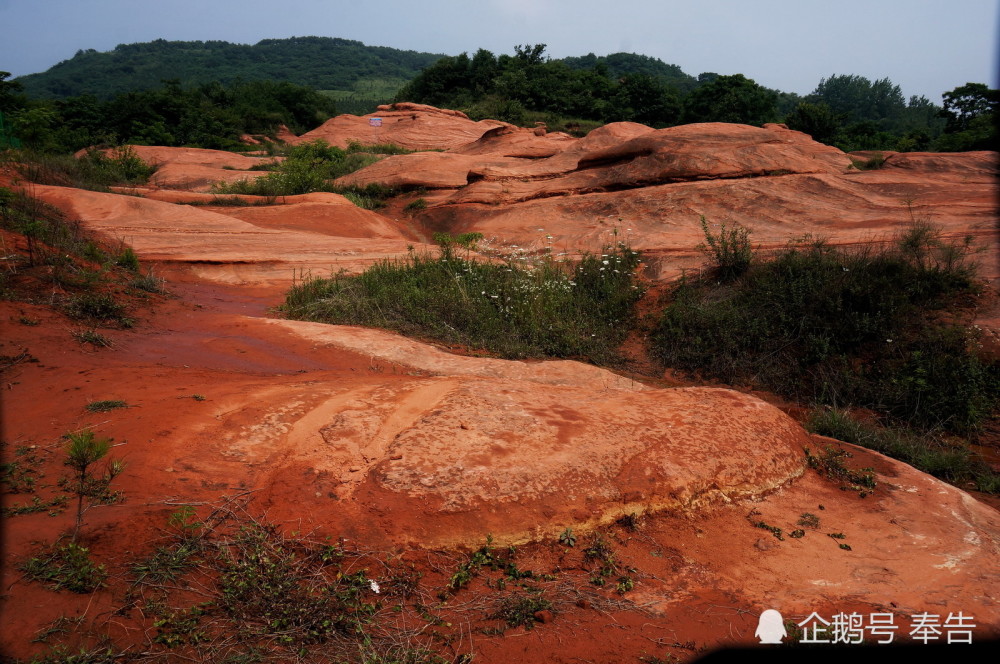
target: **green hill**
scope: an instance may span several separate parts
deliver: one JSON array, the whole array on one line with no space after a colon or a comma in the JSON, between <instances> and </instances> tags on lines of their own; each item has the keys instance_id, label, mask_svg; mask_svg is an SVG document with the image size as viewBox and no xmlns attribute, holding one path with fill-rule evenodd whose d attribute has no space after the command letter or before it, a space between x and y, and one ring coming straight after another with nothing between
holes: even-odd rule
<instances>
[{"instance_id":1,"label":"green hill","mask_svg":"<svg viewBox=\"0 0 1000 664\"><path fill-rule=\"evenodd\" d=\"M35 98L63 98L88 94L105 100L125 92L156 88L165 80L177 79L186 85L214 82L230 83L240 80L279 80L323 90L348 92L339 101L353 93L366 98L368 90L374 87L384 96L385 81L398 88L442 55L366 45L357 41L323 37L294 37L286 39L265 39L253 45L235 44L223 41L159 41L119 45L113 51L79 50L73 58L59 63L45 72L18 77L25 93Z\"/></svg>"}]
</instances>

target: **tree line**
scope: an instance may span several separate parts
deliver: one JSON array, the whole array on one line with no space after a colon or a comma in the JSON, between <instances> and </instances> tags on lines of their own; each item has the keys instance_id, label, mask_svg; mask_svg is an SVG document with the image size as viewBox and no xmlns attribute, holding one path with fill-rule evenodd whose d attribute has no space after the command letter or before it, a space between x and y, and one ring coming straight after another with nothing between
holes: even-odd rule
<instances>
[{"instance_id":1,"label":"tree line","mask_svg":"<svg viewBox=\"0 0 1000 664\"><path fill-rule=\"evenodd\" d=\"M835 75L821 80L813 92L804 96L766 88L741 74L721 75L707 71L695 78L682 73L679 68L648 57L622 54L553 60L544 56L545 44L517 46L513 55L496 55L482 48L470 58L467 53L442 58L419 74L397 94L396 99L465 110L473 119L494 118L522 125L532 112L541 112L554 119L575 118L604 122L633 121L659 128L694 122L727 122L757 125L778 121L844 150L951 151L998 148L996 122L1000 92L978 83L969 83L946 93L940 106L921 96L904 97L900 88L887 78L874 81L855 75Z\"/></svg>"},{"instance_id":2,"label":"tree line","mask_svg":"<svg viewBox=\"0 0 1000 664\"><path fill-rule=\"evenodd\" d=\"M185 86L177 79L162 81L158 88L121 93L106 101L90 95L51 100L33 99L24 94L19 81L7 81L9 73L0 71L0 113L5 116L8 129L26 147L49 152L71 152L93 145L139 144L227 149L245 146L240 139L243 134L273 134L281 124L298 133L308 131L336 114L335 104L330 98L310 88L287 82L267 81L238 81L227 85L217 82Z\"/></svg>"},{"instance_id":3,"label":"tree line","mask_svg":"<svg viewBox=\"0 0 1000 664\"><path fill-rule=\"evenodd\" d=\"M554 126L569 119L603 122L632 121L659 128L694 122L726 122L756 125L778 121L844 150L952 151L1000 148L996 130L1000 92L980 83L968 83L944 94L941 106L920 95L905 99L900 89L887 78L874 81L855 75L835 75L821 80L814 91L806 96L765 88L742 74L724 75L707 72L694 77L653 57L624 53L553 60L545 55L545 44L516 46L511 56L480 49L473 55L442 56L413 77L394 98L462 110L474 119L492 118L522 125L541 119ZM37 97L26 84L31 76L8 82L9 74L0 71L0 111L5 132L31 148L52 151L73 151L90 145L128 143L221 148L239 147L241 134L270 134L282 123L297 133L307 132L337 112L331 97L289 80L247 80L196 82L176 78L161 81L158 87L124 91L105 99L91 93L61 98ZM137 57L172 49L212 52L215 45L236 46L223 42L156 42L117 47L116 51ZM364 46L359 43L310 37L287 40L266 40L256 46L322 52L333 43ZM292 79L294 68L277 68L275 76ZM68 64L91 56L79 54Z\"/></svg>"}]
</instances>

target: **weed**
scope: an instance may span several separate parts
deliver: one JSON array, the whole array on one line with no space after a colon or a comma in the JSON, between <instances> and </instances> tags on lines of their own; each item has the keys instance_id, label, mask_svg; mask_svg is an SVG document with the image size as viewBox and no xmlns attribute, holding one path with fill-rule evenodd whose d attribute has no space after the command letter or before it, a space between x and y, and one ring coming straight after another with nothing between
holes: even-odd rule
<instances>
[{"instance_id":1,"label":"weed","mask_svg":"<svg viewBox=\"0 0 1000 664\"><path fill-rule=\"evenodd\" d=\"M796 525L798 525L815 529L819 527L820 523L820 518L811 513L801 513Z\"/></svg>"},{"instance_id":2,"label":"weed","mask_svg":"<svg viewBox=\"0 0 1000 664\"><path fill-rule=\"evenodd\" d=\"M145 274L140 274L130 280L128 285L132 288L145 292L155 294L164 293L163 287L164 279L155 276L151 270Z\"/></svg>"},{"instance_id":3,"label":"weed","mask_svg":"<svg viewBox=\"0 0 1000 664\"><path fill-rule=\"evenodd\" d=\"M125 306L120 303L109 293L95 293L87 292L71 296L64 306L64 310L70 317L78 319L87 319L104 322L112 321L121 323L125 319Z\"/></svg>"},{"instance_id":4,"label":"weed","mask_svg":"<svg viewBox=\"0 0 1000 664\"><path fill-rule=\"evenodd\" d=\"M72 332L72 336L81 344L90 344L96 347L112 347L113 343L108 338L92 329L90 330L79 330Z\"/></svg>"},{"instance_id":5,"label":"weed","mask_svg":"<svg viewBox=\"0 0 1000 664\"><path fill-rule=\"evenodd\" d=\"M763 521L751 521L751 523L754 527L766 530L772 533L775 538L782 541L784 540L783 531L780 527L770 525Z\"/></svg>"},{"instance_id":6,"label":"weed","mask_svg":"<svg viewBox=\"0 0 1000 664\"><path fill-rule=\"evenodd\" d=\"M597 586L604 586L608 578L618 573L619 567L612 548L602 535L596 533L592 538L589 546L583 550L584 559L592 563L596 563L597 567L592 572L590 579L591 583Z\"/></svg>"},{"instance_id":7,"label":"weed","mask_svg":"<svg viewBox=\"0 0 1000 664\"><path fill-rule=\"evenodd\" d=\"M170 648L185 645L196 645L209 639L208 634L201 628L201 618L207 613L206 604L179 610L155 621L153 625L157 630L157 634L153 639L155 643L163 644Z\"/></svg>"},{"instance_id":8,"label":"weed","mask_svg":"<svg viewBox=\"0 0 1000 664\"><path fill-rule=\"evenodd\" d=\"M479 241L483 240L483 234L478 232L469 232L459 234L453 237L448 233L437 232L433 234L433 241L440 246L451 249L456 246L471 250L475 250Z\"/></svg>"},{"instance_id":9,"label":"weed","mask_svg":"<svg viewBox=\"0 0 1000 664\"><path fill-rule=\"evenodd\" d=\"M19 323L26 326L32 326L32 327L40 325L40 320L27 317L28 316L21 316L18 320Z\"/></svg>"},{"instance_id":10,"label":"weed","mask_svg":"<svg viewBox=\"0 0 1000 664\"><path fill-rule=\"evenodd\" d=\"M414 200L406 204L404 208L404 212L409 213L415 213L423 210L427 208L427 200L421 197Z\"/></svg>"},{"instance_id":11,"label":"weed","mask_svg":"<svg viewBox=\"0 0 1000 664\"><path fill-rule=\"evenodd\" d=\"M727 281L737 278L743 274L749 269L753 259L753 249L749 240L750 230L738 224L728 229L725 224L721 224L718 236L712 233L704 216L700 220L707 245L701 245L701 249L713 259L718 276L722 280Z\"/></svg>"},{"instance_id":12,"label":"weed","mask_svg":"<svg viewBox=\"0 0 1000 664\"><path fill-rule=\"evenodd\" d=\"M575 546L577 539L573 533L573 529L570 527L568 527L560 534L558 539L559 543L571 548Z\"/></svg>"},{"instance_id":13,"label":"weed","mask_svg":"<svg viewBox=\"0 0 1000 664\"><path fill-rule=\"evenodd\" d=\"M983 492L1000 493L1000 475L982 460L975 456L963 439L943 436L940 432L915 432L896 426L879 426L862 422L854 418L845 410L823 408L812 411L806 425L809 431L880 452L903 461L923 471L960 486L972 486Z\"/></svg>"},{"instance_id":14,"label":"weed","mask_svg":"<svg viewBox=\"0 0 1000 664\"><path fill-rule=\"evenodd\" d=\"M502 620L510 627L524 626L528 630L532 629L536 623L535 614L541 611L551 610L553 604L543 596L543 592L538 589L534 589L525 594L516 593L505 597L501 600L499 608L488 617Z\"/></svg>"},{"instance_id":15,"label":"weed","mask_svg":"<svg viewBox=\"0 0 1000 664\"><path fill-rule=\"evenodd\" d=\"M206 396L199 394L193 394L192 393L191 398L197 401L201 402L206 400Z\"/></svg>"},{"instance_id":16,"label":"weed","mask_svg":"<svg viewBox=\"0 0 1000 664\"><path fill-rule=\"evenodd\" d=\"M789 537L794 538L801 538L805 536L805 530L801 529L796 529L789 532Z\"/></svg>"},{"instance_id":17,"label":"weed","mask_svg":"<svg viewBox=\"0 0 1000 664\"><path fill-rule=\"evenodd\" d=\"M123 245L115 260L115 265L123 268L137 274L140 272L140 263L137 255L131 246Z\"/></svg>"},{"instance_id":18,"label":"weed","mask_svg":"<svg viewBox=\"0 0 1000 664\"><path fill-rule=\"evenodd\" d=\"M33 643L37 642L46 643L53 635L60 634L67 634L81 626L85 618L82 616L75 618L70 618L65 616L61 616L52 621L48 626L38 631L32 641Z\"/></svg>"},{"instance_id":19,"label":"weed","mask_svg":"<svg viewBox=\"0 0 1000 664\"><path fill-rule=\"evenodd\" d=\"M102 400L88 403L85 408L88 412L97 413L109 412L109 411L122 408L127 408L128 406L127 402L120 400Z\"/></svg>"},{"instance_id":20,"label":"weed","mask_svg":"<svg viewBox=\"0 0 1000 664\"><path fill-rule=\"evenodd\" d=\"M0 510L0 515L7 517L11 517L20 515L44 512L48 512L52 516L57 515L63 511L67 504L68 500L67 496L63 495L57 496L48 500L44 500L37 495L32 497L31 502L5 507Z\"/></svg>"},{"instance_id":21,"label":"weed","mask_svg":"<svg viewBox=\"0 0 1000 664\"><path fill-rule=\"evenodd\" d=\"M34 452L35 447L19 446L15 451L16 460L0 463L0 486L6 494L30 493L34 491L37 479L40 475L38 468L42 461ZM7 443L0 443L0 447L7 448Z\"/></svg>"},{"instance_id":22,"label":"weed","mask_svg":"<svg viewBox=\"0 0 1000 664\"><path fill-rule=\"evenodd\" d=\"M851 159L852 167L856 169L864 171L881 169L885 165L886 158L882 152L874 152L869 158L862 160Z\"/></svg>"},{"instance_id":23,"label":"weed","mask_svg":"<svg viewBox=\"0 0 1000 664\"><path fill-rule=\"evenodd\" d=\"M331 146L323 140L299 144L289 149L285 160L267 175L251 180L241 180L213 185L213 193L256 195L272 197L303 194L315 191L332 191L363 202L362 207L376 205L381 193L390 190L379 185L366 188L337 188L331 181L378 161L381 157L367 152L344 150Z\"/></svg>"},{"instance_id":24,"label":"weed","mask_svg":"<svg viewBox=\"0 0 1000 664\"><path fill-rule=\"evenodd\" d=\"M14 162L23 177L31 182L108 192L111 185L133 185L145 183L157 168L148 165L138 157L132 147L127 145L114 148L106 152L95 149L88 150L81 158L77 159L69 155L55 155L23 150L18 153Z\"/></svg>"},{"instance_id":25,"label":"weed","mask_svg":"<svg viewBox=\"0 0 1000 664\"><path fill-rule=\"evenodd\" d=\"M27 578L47 584L55 590L66 589L76 593L89 593L102 586L108 574L103 565L96 565L91 561L88 549L80 546L73 541L65 545L57 546L42 554L31 558L20 567Z\"/></svg>"},{"instance_id":26,"label":"weed","mask_svg":"<svg viewBox=\"0 0 1000 664\"><path fill-rule=\"evenodd\" d=\"M841 483L840 489L844 490L857 491L859 496L863 498L872 493L876 486L876 482L873 470L867 467L857 471L847 468L842 461L846 458L851 458L853 455L845 450L837 448L828 444L820 455L813 455L807 447L805 451L808 465L822 475L833 480Z\"/></svg>"}]
</instances>

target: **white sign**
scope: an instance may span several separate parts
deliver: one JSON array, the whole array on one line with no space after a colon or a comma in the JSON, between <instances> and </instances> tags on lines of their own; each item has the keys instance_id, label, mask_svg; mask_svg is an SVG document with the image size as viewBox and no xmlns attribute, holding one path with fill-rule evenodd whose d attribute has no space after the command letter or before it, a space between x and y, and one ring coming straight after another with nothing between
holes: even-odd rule
<instances>
[{"instance_id":1,"label":"white sign","mask_svg":"<svg viewBox=\"0 0 1000 664\"><path fill-rule=\"evenodd\" d=\"M382 125L382 118L370 118L369 121L370 126L375 127L381 127Z\"/></svg>"}]
</instances>

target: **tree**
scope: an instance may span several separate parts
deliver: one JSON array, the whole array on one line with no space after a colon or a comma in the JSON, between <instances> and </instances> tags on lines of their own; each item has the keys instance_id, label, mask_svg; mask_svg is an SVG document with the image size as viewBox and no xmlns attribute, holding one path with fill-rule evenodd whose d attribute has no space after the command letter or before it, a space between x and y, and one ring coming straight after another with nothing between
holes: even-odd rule
<instances>
[{"instance_id":1,"label":"tree","mask_svg":"<svg viewBox=\"0 0 1000 664\"><path fill-rule=\"evenodd\" d=\"M953 133L968 130L975 119L988 114L995 114L1000 106L1000 90L991 89L983 83L967 83L943 94L944 105L941 114L947 121L946 132Z\"/></svg>"},{"instance_id":2,"label":"tree","mask_svg":"<svg viewBox=\"0 0 1000 664\"><path fill-rule=\"evenodd\" d=\"M785 123L789 128L809 134L816 141L826 143L831 141L842 123L842 117L834 113L827 104L821 102L817 104L802 102L785 119Z\"/></svg>"},{"instance_id":3,"label":"tree","mask_svg":"<svg viewBox=\"0 0 1000 664\"><path fill-rule=\"evenodd\" d=\"M676 124L680 118L682 107L677 93L659 79L646 74L628 74L620 81L614 95L609 119L634 121L652 126L663 126Z\"/></svg>"},{"instance_id":4,"label":"tree","mask_svg":"<svg viewBox=\"0 0 1000 664\"><path fill-rule=\"evenodd\" d=\"M24 103L24 99L22 95L18 94L22 91L23 87L19 81L6 81L11 76L10 72L0 71L0 112L9 112L21 107Z\"/></svg>"},{"instance_id":5,"label":"tree","mask_svg":"<svg viewBox=\"0 0 1000 664\"><path fill-rule=\"evenodd\" d=\"M741 74L720 76L700 86L685 98L683 118L685 122L725 122L758 125L774 120L777 97L776 93L761 86Z\"/></svg>"}]
</instances>

